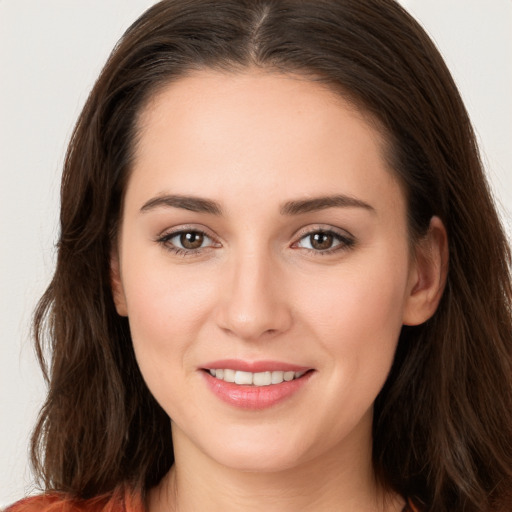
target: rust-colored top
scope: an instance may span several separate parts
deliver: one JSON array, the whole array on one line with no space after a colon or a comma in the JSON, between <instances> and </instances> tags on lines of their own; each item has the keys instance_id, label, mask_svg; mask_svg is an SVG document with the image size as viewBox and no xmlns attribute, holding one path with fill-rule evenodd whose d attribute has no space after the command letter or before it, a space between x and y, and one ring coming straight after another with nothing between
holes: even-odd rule
<instances>
[{"instance_id":1,"label":"rust-colored top","mask_svg":"<svg viewBox=\"0 0 512 512\"><path fill-rule=\"evenodd\" d=\"M8 507L4 512L144 512L145 510L141 497L120 489L113 493L86 500L78 500L61 493L51 493L30 497L22 500Z\"/></svg>"}]
</instances>

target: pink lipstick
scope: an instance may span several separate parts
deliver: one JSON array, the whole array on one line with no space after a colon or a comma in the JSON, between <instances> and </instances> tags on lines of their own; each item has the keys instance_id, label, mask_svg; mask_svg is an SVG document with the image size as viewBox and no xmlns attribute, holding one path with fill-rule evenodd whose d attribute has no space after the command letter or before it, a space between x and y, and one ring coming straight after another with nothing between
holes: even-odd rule
<instances>
[{"instance_id":1,"label":"pink lipstick","mask_svg":"<svg viewBox=\"0 0 512 512\"><path fill-rule=\"evenodd\" d=\"M220 360L206 364L202 369L204 377L209 388L215 395L223 401L233 406L246 409L261 410L277 404L289 398L296 393L307 383L313 372L311 368L274 361L260 361L252 362L237 360Z\"/></svg>"}]
</instances>

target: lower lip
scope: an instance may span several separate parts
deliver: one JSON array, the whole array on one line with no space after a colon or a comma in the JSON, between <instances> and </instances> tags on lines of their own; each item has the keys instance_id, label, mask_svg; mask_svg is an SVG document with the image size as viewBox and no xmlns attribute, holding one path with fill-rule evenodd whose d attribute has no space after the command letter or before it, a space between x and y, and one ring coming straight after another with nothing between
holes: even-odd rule
<instances>
[{"instance_id":1,"label":"lower lip","mask_svg":"<svg viewBox=\"0 0 512 512\"><path fill-rule=\"evenodd\" d=\"M207 383L212 392L224 402L236 407L245 409L260 410L271 407L291 397L296 393L307 383L313 372L309 372L297 379L267 386L257 386L239 385L218 379L203 371Z\"/></svg>"}]
</instances>

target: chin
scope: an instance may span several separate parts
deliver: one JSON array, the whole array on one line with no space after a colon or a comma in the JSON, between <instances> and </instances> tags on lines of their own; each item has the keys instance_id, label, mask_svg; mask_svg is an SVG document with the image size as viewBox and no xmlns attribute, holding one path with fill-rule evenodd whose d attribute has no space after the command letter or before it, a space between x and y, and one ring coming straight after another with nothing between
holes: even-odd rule
<instances>
[{"instance_id":1,"label":"chin","mask_svg":"<svg viewBox=\"0 0 512 512\"><path fill-rule=\"evenodd\" d=\"M238 451L225 452L221 454L215 454L216 461L224 466L236 471L248 473L276 473L284 471L300 466L303 461L303 457L300 457L296 450L294 453L278 453L273 450L245 450L244 452Z\"/></svg>"},{"instance_id":2,"label":"chin","mask_svg":"<svg viewBox=\"0 0 512 512\"><path fill-rule=\"evenodd\" d=\"M307 444L302 441L297 431L290 435L289 428L285 429L276 425L261 425L257 428L244 426L211 425L207 433L202 429L185 433L174 425L173 432L173 438L175 438L175 446L181 453L180 445L183 449L188 445L184 454L193 451L200 457L206 456L212 462L239 472L272 473L286 470L296 466L309 459L308 454Z\"/></svg>"},{"instance_id":3,"label":"chin","mask_svg":"<svg viewBox=\"0 0 512 512\"><path fill-rule=\"evenodd\" d=\"M223 440L219 439L206 450L210 457L226 467L243 472L266 473L275 473L297 467L311 459L314 455L297 433L290 435L287 431L284 436L282 432L267 432L263 429L249 433L226 436Z\"/></svg>"}]
</instances>

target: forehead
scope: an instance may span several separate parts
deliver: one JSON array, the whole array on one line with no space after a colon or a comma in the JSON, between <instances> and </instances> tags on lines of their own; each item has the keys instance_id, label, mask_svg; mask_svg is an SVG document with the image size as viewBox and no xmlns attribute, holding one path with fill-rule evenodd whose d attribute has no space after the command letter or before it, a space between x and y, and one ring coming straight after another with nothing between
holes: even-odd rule
<instances>
[{"instance_id":1,"label":"forehead","mask_svg":"<svg viewBox=\"0 0 512 512\"><path fill-rule=\"evenodd\" d=\"M253 70L241 73L222 73L209 70L195 72L159 90L149 101L139 117L137 145L132 179L140 186L148 188L153 184L152 194L166 192L168 187L177 188L181 193L222 196L227 182L241 194L273 194L284 189L291 196L324 194L337 185L347 190L339 191L364 196L371 190L375 196L391 183L396 186L394 173L388 169L384 155L384 138L373 122L350 102L324 85L296 75L275 74Z\"/></svg>"},{"instance_id":2,"label":"forehead","mask_svg":"<svg viewBox=\"0 0 512 512\"><path fill-rule=\"evenodd\" d=\"M301 75L289 73L276 73L264 70L251 68L240 72L225 72L208 69L190 72L177 80L161 87L152 95L144 106L138 120L139 133L148 129L151 125L155 128L163 128L162 124L169 124L171 114L175 121L180 123L179 131L187 136L186 129L190 125L193 129L242 124L245 129L240 135L245 134L258 127L260 122L277 122L273 129L282 128L290 129L292 123L299 121L293 134L297 138L300 128L311 128L300 132L310 138L314 130L320 136L319 128L331 119L339 119L341 113L357 122L361 127L370 130L373 141L384 146L384 131L376 119L348 99L350 95L337 92L325 82L315 80ZM264 135L253 130L249 135ZM205 132L201 131L194 134L199 135ZM200 123L193 125L196 120Z\"/></svg>"}]
</instances>

